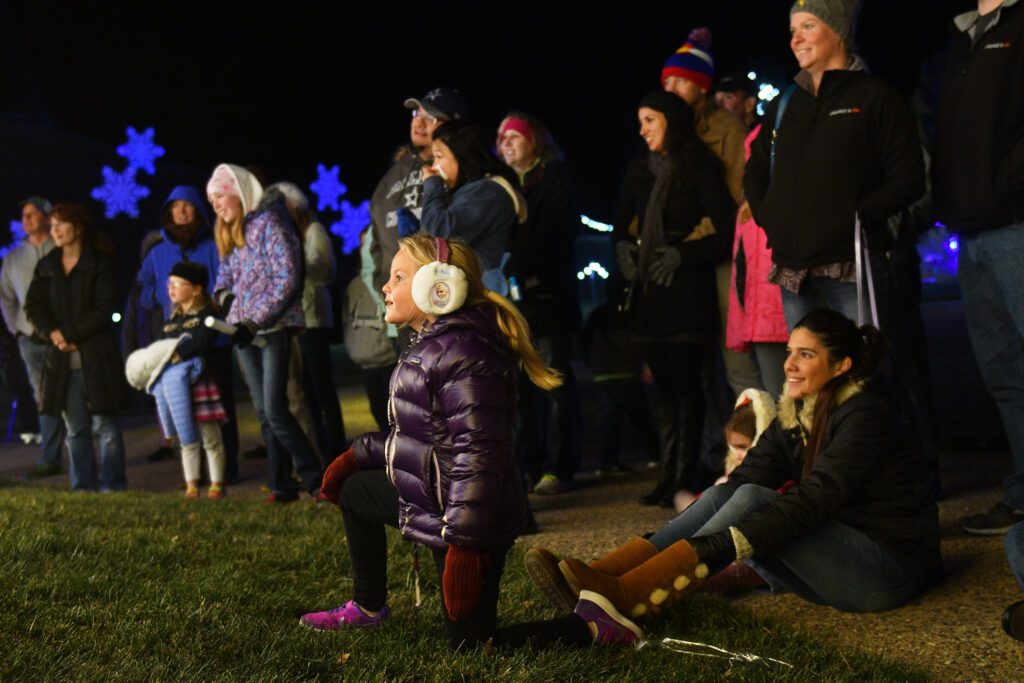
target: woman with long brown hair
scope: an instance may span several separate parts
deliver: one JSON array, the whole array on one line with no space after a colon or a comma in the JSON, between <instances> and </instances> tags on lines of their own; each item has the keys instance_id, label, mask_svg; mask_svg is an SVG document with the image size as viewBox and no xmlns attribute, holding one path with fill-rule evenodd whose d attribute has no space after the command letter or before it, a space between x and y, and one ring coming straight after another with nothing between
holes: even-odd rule
<instances>
[{"instance_id":1,"label":"woman with long brown hair","mask_svg":"<svg viewBox=\"0 0 1024 683\"><path fill-rule=\"evenodd\" d=\"M48 415L63 415L67 426L72 490L98 490L104 492L124 489L126 485L123 436L115 418L116 411L123 406L128 394L121 356L111 327L112 315L118 308L119 301L116 268L111 245L104 235L94 231L89 211L81 205L64 203L55 206L51 215L51 233L55 247L37 266L26 300L26 313L37 334L49 344L43 370L39 411ZM93 445L93 434L98 437L100 452L98 476Z\"/></svg>"}]
</instances>

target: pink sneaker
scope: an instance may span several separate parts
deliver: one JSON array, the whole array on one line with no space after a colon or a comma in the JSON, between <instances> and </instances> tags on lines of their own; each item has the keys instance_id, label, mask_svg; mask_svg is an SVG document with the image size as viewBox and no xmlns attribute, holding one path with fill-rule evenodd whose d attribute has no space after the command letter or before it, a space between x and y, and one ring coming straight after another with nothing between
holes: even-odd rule
<instances>
[{"instance_id":1,"label":"pink sneaker","mask_svg":"<svg viewBox=\"0 0 1024 683\"><path fill-rule=\"evenodd\" d=\"M338 630L348 626L358 628L373 628L379 626L390 617L390 610L385 604L377 615L369 616L358 606L354 600L350 600L343 605L326 611L307 613L300 618L301 624L317 630L328 631Z\"/></svg>"}]
</instances>

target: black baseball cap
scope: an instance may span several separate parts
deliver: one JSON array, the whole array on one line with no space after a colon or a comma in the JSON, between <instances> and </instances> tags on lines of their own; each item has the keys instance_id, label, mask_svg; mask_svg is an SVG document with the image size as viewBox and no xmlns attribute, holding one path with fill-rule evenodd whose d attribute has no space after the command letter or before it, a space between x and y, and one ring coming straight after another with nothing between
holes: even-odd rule
<instances>
[{"instance_id":1,"label":"black baseball cap","mask_svg":"<svg viewBox=\"0 0 1024 683\"><path fill-rule=\"evenodd\" d=\"M470 119L468 102L458 89L443 88L435 88L420 98L410 98L404 101L404 106L409 109L417 109L421 108L430 115L440 119L456 120L461 119Z\"/></svg>"},{"instance_id":2,"label":"black baseball cap","mask_svg":"<svg viewBox=\"0 0 1024 683\"><path fill-rule=\"evenodd\" d=\"M730 92L742 91L753 97L757 95L755 83L747 77L746 73L735 72L724 75L719 81L715 91Z\"/></svg>"}]
</instances>

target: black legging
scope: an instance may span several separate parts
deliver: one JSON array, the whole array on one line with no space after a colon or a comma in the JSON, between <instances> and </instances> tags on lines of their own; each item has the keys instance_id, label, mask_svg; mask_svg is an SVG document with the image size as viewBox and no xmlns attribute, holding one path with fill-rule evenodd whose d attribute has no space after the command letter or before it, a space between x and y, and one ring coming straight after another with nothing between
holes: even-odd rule
<instances>
[{"instance_id":1,"label":"black legging","mask_svg":"<svg viewBox=\"0 0 1024 683\"><path fill-rule=\"evenodd\" d=\"M344 483L338 500L343 516L353 576L355 602L366 610L378 611L385 605L387 594L387 543L384 525L398 527L398 494L383 470L355 472ZM585 647L591 645L593 639L588 626L581 618L573 614L542 622L529 622L500 628L496 627L500 581L509 547L491 550L490 565L485 568L480 599L469 616L459 621L452 621L448 616L443 593L444 550L432 550L438 576L441 606L449 648L471 648L491 640L497 647L519 647L532 640L538 648L557 644Z\"/></svg>"}]
</instances>

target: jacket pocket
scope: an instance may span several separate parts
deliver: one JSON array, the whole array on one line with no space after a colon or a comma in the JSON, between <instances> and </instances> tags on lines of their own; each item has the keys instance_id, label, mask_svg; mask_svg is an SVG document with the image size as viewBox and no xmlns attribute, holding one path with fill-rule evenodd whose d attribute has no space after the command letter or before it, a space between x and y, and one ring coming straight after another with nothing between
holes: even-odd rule
<instances>
[{"instance_id":1,"label":"jacket pocket","mask_svg":"<svg viewBox=\"0 0 1024 683\"><path fill-rule=\"evenodd\" d=\"M430 475L430 479L431 487L434 493L439 510L443 513L445 509L442 492L442 481L439 461L437 457L436 450L432 448L430 452L430 466L431 470Z\"/></svg>"}]
</instances>

